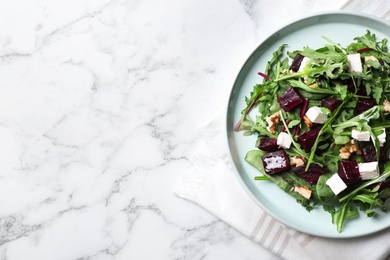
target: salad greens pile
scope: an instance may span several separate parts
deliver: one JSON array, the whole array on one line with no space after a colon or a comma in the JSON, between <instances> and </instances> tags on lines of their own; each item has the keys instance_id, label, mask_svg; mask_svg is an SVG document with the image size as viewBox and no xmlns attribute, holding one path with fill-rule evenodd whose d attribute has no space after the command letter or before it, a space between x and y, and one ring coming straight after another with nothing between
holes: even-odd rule
<instances>
[{"instance_id":1,"label":"salad greens pile","mask_svg":"<svg viewBox=\"0 0 390 260\"><path fill-rule=\"evenodd\" d=\"M344 47L323 36L326 43L322 48L316 49L305 47L301 50L285 51L287 45L282 45L272 54L272 58L266 64L265 71L258 73L262 78L262 83L256 84L249 96L245 97L246 106L242 111L242 117L235 127L234 131L243 131L243 135L257 135L256 148L246 154L245 160L263 173L254 180L272 181L280 188L292 196L309 211L319 206L331 214L332 222L336 225L337 231L341 232L346 222L359 216L359 211L365 212L368 217L373 217L380 211L387 212L390 208L390 165L389 154L390 142L385 141L390 125L389 121L390 103L390 56L387 45L387 39L377 40L375 35L368 31L365 35L355 38L353 42ZM373 162L376 168L365 177L362 165ZM257 113L248 113L257 107ZM311 120L308 110L312 110ZM337 179L334 184L333 177Z\"/></svg>"}]
</instances>

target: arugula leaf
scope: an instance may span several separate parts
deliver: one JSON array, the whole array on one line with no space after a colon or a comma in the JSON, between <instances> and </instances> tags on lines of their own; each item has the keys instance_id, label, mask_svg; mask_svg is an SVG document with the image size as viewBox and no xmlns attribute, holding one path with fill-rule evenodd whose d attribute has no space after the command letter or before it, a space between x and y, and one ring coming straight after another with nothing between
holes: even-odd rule
<instances>
[{"instance_id":1,"label":"arugula leaf","mask_svg":"<svg viewBox=\"0 0 390 260\"><path fill-rule=\"evenodd\" d=\"M382 40L379 44L376 40L376 35L367 30L367 32L365 35L353 38L358 42L356 43L358 43L363 45L371 49L371 50L376 52L376 56L381 59L387 62L390 62L390 55L387 51L387 39Z\"/></svg>"},{"instance_id":2,"label":"arugula leaf","mask_svg":"<svg viewBox=\"0 0 390 260\"><path fill-rule=\"evenodd\" d=\"M346 222L351 219L358 217L359 215L358 211L355 206L349 202L351 201L344 201L335 213L334 219L336 226L338 232L340 233L345 223Z\"/></svg>"},{"instance_id":3,"label":"arugula leaf","mask_svg":"<svg viewBox=\"0 0 390 260\"><path fill-rule=\"evenodd\" d=\"M334 196L334 193L326 183L326 181L330 178L332 174L325 174L321 176L320 177L316 185L316 191L320 201L321 201L323 205L329 205L336 206L340 204L336 196Z\"/></svg>"},{"instance_id":4,"label":"arugula leaf","mask_svg":"<svg viewBox=\"0 0 390 260\"><path fill-rule=\"evenodd\" d=\"M326 89L318 87L319 86L313 87L307 86L306 84L299 80L290 80L287 82L289 82L291 86L302 89L310 93L322 94L333 95L337 94L337 92L329 89Z\"/></svg>"}]
</instances>

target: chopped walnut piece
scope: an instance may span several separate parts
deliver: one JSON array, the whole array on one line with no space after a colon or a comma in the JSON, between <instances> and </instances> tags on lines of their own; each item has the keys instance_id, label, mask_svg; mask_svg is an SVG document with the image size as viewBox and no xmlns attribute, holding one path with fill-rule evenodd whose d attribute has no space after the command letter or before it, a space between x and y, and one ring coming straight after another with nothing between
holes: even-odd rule
<instances>
[{"instance_id":1,"label":"chopped walnut piece","mask_svg":"<svg viewBox=\"0 0 390 260\"><path fill-rule=\"evenodd\" d=\"M307 199L310 199L312 191L306 186L294 186L294 189L293 187L294 192L296 192L300 194Z\"/></svg>"},{"instance_id":2,"label":"chopped walnut piece","mask_svg":"<svg viewBox=\"0 0 390 260\"><path fill-rule=\"evenodd\" d=\"M371 55L369 56L367 56L364 58L365 62L369 60L377 61L379 60L375 57ZM369 64L367 64L367 67L371 67L371 65Z\"/></svg>"},{"instance_id":3,"label":"chopped walnut piece","mask_svg":"<svg viewBox=\"0 0 390 260\"><path fill-rule=\"evenodd\" d=\"M303 119L306 125L310 128L311 128L313 124L309 118L305 115L304 114Z\"/></svg>"},{"instance_id":4,"label":"chopped walnut piece","mask_svg":"<svg viewBox=\"0 0 390 260\"><path fill-rule=\"evenodd\" d=\"M279 112L276 112L276 113L268 117L266 117L266 121L268 124L269 125L265 128L271 133L274 134L275 132L275 128L276 126L279 122L280 117Z\"/></svg>"},{"instance_id":5,"label":"chopped walnut piece","mask_svg":"<svg viewBox=\"0 0 390 260\"><path fill-rule=\"evenodd\" d=\"M383 111L386 112L390 113L390 101L386 100L383 102L384 109L383 107Z\"/></svg>"},{"instance_id":6,"label":"chopped walnut piece","mask_svg":"<svg viewBox=\"0 0 390 260\"><path fill-rule=\"evenodd\" d=\"M358 149L358 147L354 139L352 139L342 147L339 151L340 152L339 156L343 159L349 159L352 153L356 153L358 154L361 152Z\"/></svg>"},{"instance_id":7,"label":"chopped walnut piece","mask_svg":"<svg viewBox=\"0 0 390 260\"><path fill-rule=\"evenodd\" d=\"M302 156L293 156L295 157L291 157L290 160L290 165L293 166L297 167L302 166L304 166L305 162L304 157Z\"/></svg>"},{"instance_id":8,"label":"chopped walnut piece","mask_svg":"<svg viewBox=\"0 0 390 260\"><path fill-rule=\"evenodd\" d=\"M341 147L339 156L343 159L349 159L349 158L351 155L352 154L345 149L346 148L342 148Z\"/></svg>"}]
</instances>

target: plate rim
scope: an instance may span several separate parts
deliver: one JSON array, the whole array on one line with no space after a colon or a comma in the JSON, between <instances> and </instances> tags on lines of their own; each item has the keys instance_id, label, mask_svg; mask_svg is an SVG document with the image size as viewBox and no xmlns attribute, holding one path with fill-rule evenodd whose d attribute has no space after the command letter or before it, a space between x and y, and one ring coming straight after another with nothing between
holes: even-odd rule
<instances>
[{"instance_id":1,"label":"plate rim","mask_svg":"<svg viewBox=\"0 0 390 260\"><path fill-rule=\"evenodd\" d=\"M330 11L316 12L293 19L275 29L255 45L255 46L249 54L243 61L239 67L238 71L235 75L233 83L229 90L229 94L225 103L223 126L224 131L225 148L227 152L227 156L236 179L249 197L259 207L276 220L288 227L303 233L319 237L339 239L348 239L367 236L371 235L375 233L384 232L390 229L390 224L384 228L367 232L361 234L341 235L342 233L334 234L336 235L328 234L320 234L317 232L312 232L301 228L291 223L287 223L284 219L273 212L261 203L250 190L244 181L232 157L229 134L229 117L230 103L235 86L239 77L242 73L247 64L260 47L268 41L269 41L271 37L280 31L305 20L316 18L327 15L347 15L359 18L369 19L387 26L390 28L390 22L382 18L367 13L347 10L328 10ZM390 34L388 39L390 40Z\"/></svg>"}]
</instances>

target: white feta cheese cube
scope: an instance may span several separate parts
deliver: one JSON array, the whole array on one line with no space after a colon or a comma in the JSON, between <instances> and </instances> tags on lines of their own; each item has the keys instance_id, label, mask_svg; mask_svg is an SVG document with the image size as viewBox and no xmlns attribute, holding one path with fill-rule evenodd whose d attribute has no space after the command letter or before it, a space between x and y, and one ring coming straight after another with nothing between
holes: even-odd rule
<instances>
[{"instance_id":1,"label":"white feta cheese cube","mask_svg":"<svg viewBox=\"0 0 390 260\"><path fill-rule=\"evenodd\" d=\"M381 147L383 146L386 141L386 133L385 129L383 129L383 133L377 136L378 139Z\"/></svg>"},{"instance_id":2,"label":"white feta cheese cube","mask_svg":"<svg viewBox=\"0 0 390 260\"><path fill-rule=\"evenodd\" d=\"M371 136L370 137L370 133L367 131L358 131L353 129L352 132L352 138L353 138L358 141L369 141Z\"/></svg>"},{"instance_id":3,"label":"white feta cheese cube","mask_svg":"<svg viewBox=\"0 0 390 260\"><path fill-rule=\"evenodd\" d=\"M357 54L351 54L347 55L347 58L350 66L349 68L349 72L362 72L362 67L361 58L359 53L355 53Z\"/></svg>"},{"instance_id":4,"label":"white feta cheese cube","mask_svg":"<svg viewBox=\"0 0 390 260\"><path fill-rule=\"evenodd\" d=\"M277 145L280 147L285 149L289 149L291 145L292 142L290 137L287 133L283 132L279 133L277 140Z\"/></svg>"},{"instance_id":5,"label":"white feta cheese cube","mask_svg":"<svg viewBox=\"0 0 390 260\"><path fill-rule=\"evenodd\" d=\"M309 108L307 112L306 111L306 115L312 123L323 124L324 124L327 118L327 114L326 114L322 112L320 107L314 106L310 108Z\"/></svg>"},{"instance_id":6,"label":"white feta cheese cube","mask_svg":"<svg viewBox=\"0 0 390 260\"><path fill-rule=\"evenodd\" d=\"M375 178L379 176L379 170L378 163L376 160L375 162L371 162L363 163L358 164L359 170L361 177L362 180L370 180Z\"/></svg>"},{"instance_id":7,"label":"white feta cheese cube","mask_svg":"<svg viewBox=\"0 0 390 260\"><path fill-rule=\"evenodd\" d=\"M347 186L337 173L336 173L326 181L327 186L328 185L335 195L337 195L341 192L347 188Z\"/></svg>"},{"instance_id":8,"label":"white feta cheese cube","mask_svg":"<svg viewBox=\"0 0 390 260\"><path fill-rule=\"evenodd\" d=\"M306 57L305 56L302 60L298 71L302 71L305 67L307 63L309 60L310 59Z\"/></svg>"}]
</instances>

